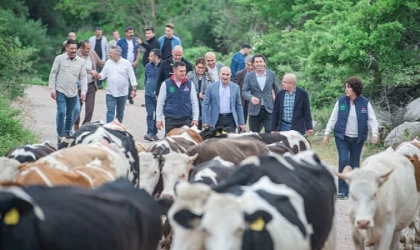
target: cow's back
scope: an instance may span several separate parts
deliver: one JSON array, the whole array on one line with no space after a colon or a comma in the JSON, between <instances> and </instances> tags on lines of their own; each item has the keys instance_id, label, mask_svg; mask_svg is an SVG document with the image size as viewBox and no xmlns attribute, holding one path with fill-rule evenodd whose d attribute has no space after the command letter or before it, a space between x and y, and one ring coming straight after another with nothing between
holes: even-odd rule
<instances>
[{"instance_id":1,"label":"cow's back","mask_svg":"<svg viewBox=\"0 0 420 250\"><path fill-rule=\"evenodd\" d=\"M71 187L64 187L46 188L37 186L24 189L29 196L40 206L45 216L45 221L40 221L30 212L25 216L21 215L19 223L13 227L1 224L0 246L9 250L40 250L45 249L68 250L80 249L99 250L123 250L156 249L157 244L160 237L160 216L159 209L153 199L145 191L136 189L126 180L119 180L94 190L83 189ZM0 200L3 195L8 195L0 192Z\"/></svg>"},{"instance_id":2,"label":"cow's back","mask_svg":"<svg viewBox=\"0 0 420 250\"><path fill-rule=\"evenodd\" d=\"M195 165L208 161L218 156L224 160L232 162L235 164L239 164L241 161L250 156L255 156L267 154L269 153L269 149L265 143L255 140L249 140L243 139L239 140L235 139L217 139L213 138L204 141L197 145L192 146L188 149L187 154L191 156L198 154L198 156L194 164Z\"/></svg>"}]
</instances>

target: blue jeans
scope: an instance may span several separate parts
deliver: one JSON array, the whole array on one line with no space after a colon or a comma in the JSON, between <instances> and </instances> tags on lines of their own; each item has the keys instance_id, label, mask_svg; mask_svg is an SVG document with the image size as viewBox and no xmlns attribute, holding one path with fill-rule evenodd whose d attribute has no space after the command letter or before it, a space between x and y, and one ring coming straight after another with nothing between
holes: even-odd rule
<instances>
[{"instance_id":1,"label":"blue jeans","mask_svg":"<svg viewBox=\"0 0 420 250\"><path fill-rule=\"evenodd\" d=\"M145 103L147 115L147 134L150 135L156 135L158 131L157 132L155 112L156 108L156 98L155 96L151 96L145 95Z\"/></svg>"},{"instance_id":2,"label":"blue jeans","mask_svg":"<svg viewBox=\"0 0 420 250\"><path fill-rule=\"evenodd\" d=\"M106 96L106 100L107 112L106 117L107 123L111 122L114 120L115 116L115 110L116 112L116 117L122 124L124 115L125 107L127 99L127 95L118 97L113 97L112 95L108 94Z\"/></svg>"},{"instance_id":3,"label":"blue jeans","mask_svg":"<svg viewBox=\"0 0 420 250\"><path fill-rule=\"evenodd\" d=\"M345 166L349 165L353 168L359 168L360 164L360 159L363 146L364 142L357 143L358 138L353 138L345 136L343 141L335 137L335 140L339 156L339 172L341 173ZM343 194L348 195L348 185L344 180L340 179L338 181L338 192Z\"/></svg>"},{"instance_id":4,"label":"blue jeans","mask_svg":"<svg viewBox=\"0 0 420 250\"><path fill-rule=\"evenodd\" d=\"M291 129L291 124L290 124L283 122L281 124L280 131L290 131Z\"/></svg>"},{"instance_id":5,"label":"blue jeans","mask_svg":"<svg viewBox=\"0 0 420 250\"><path fill-rule=\"evenodd\" d=\"M78 97L77 95L73 97L66 97L63 93L56 91L56 102L57 106L56 123L56 128L57 134L59 137L63 136L64 132L68 132L69 133L72 127L73 123L73 115L76 104L78 101Z\"/></svg>"},{"instance_id":6,"label":"blue jeans","mask_svg":"<svg viewBox=\"0 0 420 250\"><path fill-rule=\"evenodd\" d=\"M73 127L75 123L79 116L81 112L81 107L79 95L77 95L77 100L74 110L72 120L72 125Z\"/></svg>"}]
</instances>

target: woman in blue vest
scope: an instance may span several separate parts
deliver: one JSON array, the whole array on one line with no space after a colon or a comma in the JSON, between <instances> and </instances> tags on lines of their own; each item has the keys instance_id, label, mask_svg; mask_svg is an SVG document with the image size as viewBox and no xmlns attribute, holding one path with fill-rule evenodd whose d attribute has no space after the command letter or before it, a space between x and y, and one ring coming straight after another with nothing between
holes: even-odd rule
<instances>
[{"instance_id":1,"label":"woman in blue vest","mask_svg":"<svg viewBox=\"0 0 420 250\"><path fill-rule=\"evenodd\" d=\"M333 130L339 158L339 172L341 173L345 166L350 166L354 169L359 167L360 163L361 152L368 135L368 126L372 132L371 143L376 144L378 133L378 123L370 101L361 95L363 90L363 84L361 80L355 77L351 77L345 81L345 95L339 98L335 105L327 125L323 139L324 143L328 143L329 139L329 133ZM348 185L341 179L339 179L338 186L338 198L343 199L348 197Z\"/></svg>"}]
</instances>

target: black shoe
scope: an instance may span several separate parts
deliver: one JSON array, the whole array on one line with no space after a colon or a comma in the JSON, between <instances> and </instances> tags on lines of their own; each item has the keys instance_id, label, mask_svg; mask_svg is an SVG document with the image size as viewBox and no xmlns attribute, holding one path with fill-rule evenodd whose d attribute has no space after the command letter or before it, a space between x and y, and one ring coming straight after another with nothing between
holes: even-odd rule
<instances>
[{"instance_id":1,"label":"black shoe","mask_svg":"<svg viewBox=\"0 0 420 250\"><path fill-rule=\"evenodd\" d=\"M133 99L129 99L129 103L131 104L135 104L134 103Z\"/></svg>"},{"instance_id":2,"label":"black shoe","mask_svg":"<svg viewBox=\"0 0 420 250\"><path fill-rule=\"evenodd\" d=\"M145 107L145 104L141 104L141 107Z\"/></svg>"},{"instance_id":3,"label":"black shoe","mask_svg":"<svg viewBox=\"0 0 420 250\"><path fill-rule=\"evenodd\" d=\"M344 193L338 193L337 198L343 200L348 199L348 195Z\"/></svg>"},{"instance_id":4,"label":"black shoe","mask_svg":"<svg viewBox=\"0 0 420 250\"><path fill-rule=\"evenodd\" d=\"M159 141L159 139L157 135L152 135L153 140L155 141Z\"/></svg>"},{"instance_id":5,"label":"black shoe","mask_svg":"<svg viewBox=\"0 0 420 250\"><path fill-rule=\"evenodd\" d=\"M149 135L144 135L144 139L150 141L154 141L154 140L153 136Z\"/></svg>"}]
</instances>

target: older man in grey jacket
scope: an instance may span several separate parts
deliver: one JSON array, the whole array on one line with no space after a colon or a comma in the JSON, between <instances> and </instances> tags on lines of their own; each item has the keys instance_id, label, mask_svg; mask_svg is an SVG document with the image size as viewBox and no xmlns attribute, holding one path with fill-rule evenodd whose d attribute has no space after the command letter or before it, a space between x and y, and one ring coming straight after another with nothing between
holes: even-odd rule
<instances>
[{"instance_id":1,"label":"older man in grey jacket","mask_svg":"<svg viewBox=\"0 0 420 250\"><path fill-rule=\"evenodd\" d=\"M205 59L207 68L209 73L211 73L214 80L215 81L219 81L219 76L221 68L224 67L224 64L216 61L216 54L213 52L207 52L205 55Z\"/></svg>"},{"instance_id":2,"label":"older man in grey jacket","mask_svg":"<svg viewBox=\"0 0 420 250\"><path fill-rule=\"evenodd\" d=\"M246 75L244 85L242 90L242 94L245 100L249 101L248 111L249 119L249 127L252 132L260 132L264 125L265 133L271 133L271 120L274 102L273 89L276 95L280 90L277 82L275 73L270 70L266 70L266 58L262 55L255 55L252 59L255 71Z\"/></svg>"}]
</instances>

